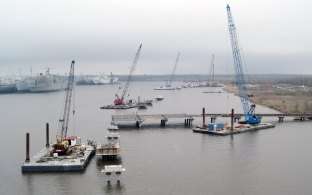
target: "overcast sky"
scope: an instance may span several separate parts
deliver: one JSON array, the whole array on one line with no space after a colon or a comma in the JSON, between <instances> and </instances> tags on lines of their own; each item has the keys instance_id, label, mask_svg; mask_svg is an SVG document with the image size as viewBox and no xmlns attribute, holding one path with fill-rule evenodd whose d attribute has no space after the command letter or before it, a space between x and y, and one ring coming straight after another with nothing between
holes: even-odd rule
<instances>
[{"instance_id":1,"label":"overcast sky","mask_svg":"<svg viewBox=\"0 0 312 195\"><path fill-rule=\"evenodd\" d=\"M53 72L68 72L71 60L76 59L76 73L92 74L103 73L128 74L129 69L139 45L143 44L140 58L135 74L171 74L176 56L181 51L180 59L176 72L178 74L209 74L211 54L215 54L215 74L222 74L233 73L233 63L227 24L226 4L230 4L249 74L258 73L312 74L312 0L306 0L199 0L1 0L0 13L0 75L5 73L21 71L25 73L32 67L34 72L44 71L49 66Z\"/></svg>"}]
</instances>

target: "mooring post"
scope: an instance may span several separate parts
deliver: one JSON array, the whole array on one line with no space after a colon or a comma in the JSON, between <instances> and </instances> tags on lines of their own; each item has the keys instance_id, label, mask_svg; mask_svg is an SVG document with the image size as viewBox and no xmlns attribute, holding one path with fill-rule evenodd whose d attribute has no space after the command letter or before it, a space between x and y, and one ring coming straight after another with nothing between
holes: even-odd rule
<instances>
[{"instance_id":1,"label":"mooring post","mask_svg":"<svg viewBox=\"0 0 312 195\"><path fill-rule=\"evenodd\" d=\"M25 162L30 162L29 149L29 143L30 139L29 141L30 137L29 133L26 133L26 157Z\"/></svg>"},{"instance_id":2,"label":"mooring post","mask_svg":"<svg viewBox=\"0 0 312 195\"><path fill-rule=\"evenodd\" d=\"M138 121L136 121L136 127L139 128L140 128L140 122Z\"/></svg>"},{"instance_id":3,"label":"mooring post","mask_svg":"<svg viewBox=\"0 0 312 195\"><path fill-rule=\"evenodd\" d=\"M203 114L203 127L205 127L205 110L204 106L202 110Z\"/></svg>"},{"instance_id":4,"label":"mooring post","mask_svg":"<svg viewBox=\"0 0 312 195\"><path fill-rule=\"evenodd\" d=\"M231 131L233 131L234 119L234 109L232 109L231 112Z\"/></svg>"},{"instance_id":5,"label":"mooring post","mask_svg":"<svg viewBox=\"0 0 312 195\"><path fill-rule=\"evenodd\" d=\"M49 147L50 146L49 141L49 123L46 123L46 147Z\"/></svg>"}]
</instances>

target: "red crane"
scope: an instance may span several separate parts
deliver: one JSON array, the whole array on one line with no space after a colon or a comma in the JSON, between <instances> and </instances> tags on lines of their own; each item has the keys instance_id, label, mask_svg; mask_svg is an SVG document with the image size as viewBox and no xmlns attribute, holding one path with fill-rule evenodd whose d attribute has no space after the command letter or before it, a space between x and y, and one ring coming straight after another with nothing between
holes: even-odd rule
<instances>
[{"instance_id":1,"label":"red crane","mask_svg":"<svg viewBox=\"0 0 312 195\"><path fill-rule=\"evenodd\" d=\"M118 96L118 94L115 94L114 106L115 105L121 105L125 104L124 101L124 99L130 85L130 83L132 80L133 74L137 64L139 57L142 45L141 43L137 52L136 52L134 60L132 66L131 66L129 75L128 75L124 89L123 89L121 97Z\"/></svg>"}]
</instances>

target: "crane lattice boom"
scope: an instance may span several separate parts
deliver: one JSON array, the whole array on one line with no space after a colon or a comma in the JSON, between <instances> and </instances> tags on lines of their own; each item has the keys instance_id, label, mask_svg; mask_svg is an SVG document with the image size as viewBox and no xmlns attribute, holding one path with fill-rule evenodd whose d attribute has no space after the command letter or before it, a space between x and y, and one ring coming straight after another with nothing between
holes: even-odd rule
<instances>
[{"instance_id":1,"label":"crane lattice boom","mask_svg":"<svg viewBox=\"0 0 312 195\"><path fill-rule=\"evenodd\" d=\"M121 97L119 97L116 93L116 98L114 102L115 105L119 105L124 104L124 99L130 85L130 83L132 80L133 74L134 72L139 58L142 45L142 43L139 47L139 48L135 55L133 63L130 69L129 75L128 75L124 89L123 89Z\"/></svg>"},{"instance_id":2,"label":"crane lattice boom","mask_svg":"<svg viewBox=\"0 0 312 195\"><path fill-rule=\"evenodd\" d=\"M175 61L174 67L172 72L171 77L168 84L167 83L167 87L171 87L172 85L172 81L173 81L177 66L179 61L180 53L181 52L179 52Z\"/></svg>"},{"instance_id":3,"label":"crane lattice boom","mask_svg":"<svg viewBox=\"0 0 312 195\"><path fill-rule=\"evenodd\" d=\"M246 86L244 74L242 66L242 60L240 52L240 49L237 36L235 24L234 23L229 5L227 5L228 26L230 35L232 50L234 63L236 79L236 83L239 89L239 94L243 107L245 116L245 120L249 123L253 123L256 124L260 122L260 118L254 116L254 111L255 105L249 106L249 98L248 98Z\"/></svg>"},{"instance_id":4,"label":"crane lattice boom","mask_svg":"<svg viewBox=\"0 0 312 195\"><path fill-rule=\"evenodd\" d=\"M211 62L210 65L211 63L209 75L208 82L207 84L211 86L214 81L214 54L212 54Z\"/></svg>"},{"instance_id":5,"label":"crane lattice boom","mask_svg":"<svg viewBox=\"0 0 312 195\"><path fill-rule=\"evenodd\" d=\"M74 84L74 66L75 62L74 59L71 63L70 71L69 73L67 85L66 89L65 104L63 115L63 118L59 120L62 124L61 139L64 140L66 139L67 135L68 125L70 110L72 93Z\"/></svg>"}]
</instances>

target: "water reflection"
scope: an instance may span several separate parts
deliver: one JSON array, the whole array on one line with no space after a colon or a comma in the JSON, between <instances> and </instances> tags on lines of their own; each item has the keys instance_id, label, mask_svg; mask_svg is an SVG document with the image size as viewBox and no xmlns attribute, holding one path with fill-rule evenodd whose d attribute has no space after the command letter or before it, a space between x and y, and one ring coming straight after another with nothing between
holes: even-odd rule
<instances>
[{"instance_id":1,"label":"water reflection","mask_svg":"<svg viewBox=\"0 0 312 195\"><path fill-rule=\"evenodd\" d=\"M118 179L115 183L115 181L107 181L106 185L104 186L104 190L105 194L124 194L122 193L126 190L125 189L124 183L123 185Z\"/></svg>"},{"instance_id":2,"label":"water reflection","mask_svg":"<svg viewBox=\"0 0 312 195\"><path fill-rule=\"evenodd\" d=\"M26 179L24 180L26 180L26 184L28 192L27 194L33 194L33 188L32 179L32 175L26 174L22 174L24 175Z\"/></svg>"}]
</instances>

